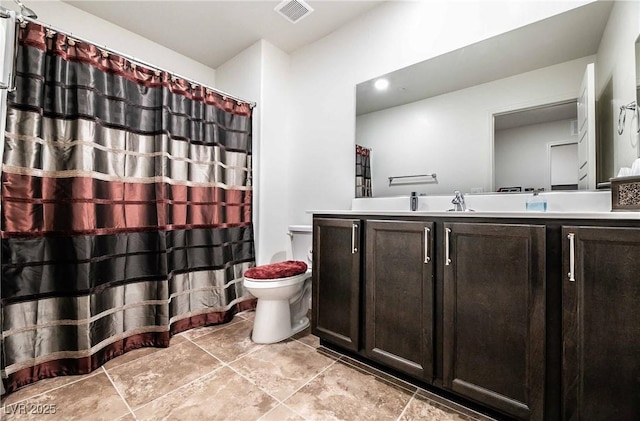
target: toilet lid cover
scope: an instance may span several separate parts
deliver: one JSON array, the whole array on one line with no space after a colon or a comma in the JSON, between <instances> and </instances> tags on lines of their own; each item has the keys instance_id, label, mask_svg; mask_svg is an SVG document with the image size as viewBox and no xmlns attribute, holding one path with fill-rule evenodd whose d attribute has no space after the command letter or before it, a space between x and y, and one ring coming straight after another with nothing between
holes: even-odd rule
<instances>
[{"instance_id":1,"label":"toilet lid cover","mask_svg":"<svg viewBox=\"0 0 640 421\"><path fill-rule=\"evenodd\" d=\"M307 264L302 261L296 261L291 260L287 261L254 267L247 270L244 275L246 278L250 278L256 280L270 280L290 277L302 274L307 271Z\"/></svg>"}]
</instances>

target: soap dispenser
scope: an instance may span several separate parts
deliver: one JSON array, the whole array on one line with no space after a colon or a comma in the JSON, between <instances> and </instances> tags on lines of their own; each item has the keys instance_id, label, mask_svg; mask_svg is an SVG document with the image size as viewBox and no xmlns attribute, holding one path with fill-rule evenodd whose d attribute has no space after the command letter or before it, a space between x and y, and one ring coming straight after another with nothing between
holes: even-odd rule
<instances>
[{"instance_id":1,"label":"soap dispenser","mask_svg":"<svg viewBox=\"0 0 640 421\"><path fill-rule=\"evenodd\" d=\"M534 189L533 196L528 199L526 203L526 210L530 211L547 212L547 201L544 197L539 195L540 190Z\"/></svg>"},{"instance_id":2,"label":"soap dispenser","mask_svg":"<svg viewBox=\"0 0 640 421\"><path fill-rule=\"evenodd\" d=\"M415 192L411 192L410 201L410 210L412 211L416 211L418 208L418 200L417 193Z\"/></svg>"}]
</instances>

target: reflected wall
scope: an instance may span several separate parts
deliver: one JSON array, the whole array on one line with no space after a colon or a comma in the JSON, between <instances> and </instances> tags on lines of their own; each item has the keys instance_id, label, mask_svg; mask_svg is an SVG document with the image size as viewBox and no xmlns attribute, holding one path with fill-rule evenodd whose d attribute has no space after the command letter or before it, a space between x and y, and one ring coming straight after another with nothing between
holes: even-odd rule
<instances>
[{"instance_id":1,"label":"reflected wall","mask_svg":"<svg viewBox=\"0 0 640 421\"><path fill-rule=\"evenodd\" d=\"M356 143L372 148L371 160L373 197L407 195L412 191L429 194L451 193L455 190L469 192L481 190L488 192L494 189L493 168L493 135L492 114L576 98L586 65L596 59L593 55L446 94L376 112L361 115L356 118ZM388 176L437 173L439 182L427 184L388 186Z\"/></svg>"}]
</instances>

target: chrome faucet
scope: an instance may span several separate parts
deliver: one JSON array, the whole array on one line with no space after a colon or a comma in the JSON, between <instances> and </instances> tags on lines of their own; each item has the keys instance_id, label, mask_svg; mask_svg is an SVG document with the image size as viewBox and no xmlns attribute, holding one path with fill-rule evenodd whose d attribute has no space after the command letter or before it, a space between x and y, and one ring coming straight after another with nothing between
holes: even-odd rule
<instances>
[{"instance_id":1,"label":"chrome faucet","mask_svg":"<svg viewBox=\"0 0 640 421\"><path fill-rule=\"evenodd\" d=\"M467 211L467 207L464 199L464 195L459 191L454 191L455 196L454 198L451 202L454 206L455 207L451 210L454 211Z\"/></svg>"}]
</instances>

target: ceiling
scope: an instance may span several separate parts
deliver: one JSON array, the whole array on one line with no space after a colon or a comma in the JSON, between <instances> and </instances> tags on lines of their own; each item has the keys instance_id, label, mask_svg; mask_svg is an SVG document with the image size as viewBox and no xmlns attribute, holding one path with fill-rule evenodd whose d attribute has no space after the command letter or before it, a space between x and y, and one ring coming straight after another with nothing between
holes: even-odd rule
<instances>
[{"instance_id":1,"label":"ceiling","mask_svg":"<svg viewBox=\"0 0 640 421\"><path fill-rule=\"evenodd\" d=\"M577 101L570 101L572 102L551 105L498 115L494 116L494 131L503 130L543 123L548 123L562 120L577 119Z\"/></svg>"},{"instance_id":2,"label":"ceiling","mask_svg":"<svg viewBox=\"0 0 640 421\"><path fill-rule=\"evenodd\" d=\"M281 1L206 1L136 1L64 0L69 4L144 37L213 68L218 67L260 39L266 40L285 52L290 53L329 34L348 22L381 4L382 0L332 1L306 1L314 11L294 24L273 10Z\"/></svg>"},{"instance_id":3,"label":"ceiling","mask_svg":"<svg viewBox=\"0 0 640 421\"><path fill-rule=\"evenodd\" d=\"M597 50L613 4L608 1L597 1L488 39L381 76L390 82L388 90L378 92L373 85L374 79L357 85L356 115L373 112L470 87L571 60L595 54Z\"/></svg>"}]
</instances>

